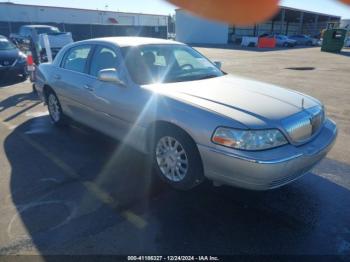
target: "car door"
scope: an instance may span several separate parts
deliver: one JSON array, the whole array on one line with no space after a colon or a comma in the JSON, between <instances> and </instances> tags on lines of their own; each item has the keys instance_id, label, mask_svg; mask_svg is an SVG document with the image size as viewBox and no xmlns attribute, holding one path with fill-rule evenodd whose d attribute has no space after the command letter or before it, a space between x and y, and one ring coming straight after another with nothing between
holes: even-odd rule
<instances>
[{"instance_id":1,"label":"car door","mask_svg":"<svg viewBox=\"0 0 350 262\"><path fill-rule=\"evenodd\" d=\"M299 39L301 45L306 45L306 40L305 36L301 35L300 34Z\"/></svg>"},{"instance_id":2,"label":"car door","mask_svg":"<svg viewBox=\"0 0 350 262\"><path fill-rule=\"evenodd\" d=\"M88 60L93 49L93 45L82 44L82 45L75 46L66 51L59 67L57 68L52 77L53 78L52 82L54 86L64 112L69 116L78 121L91 126L93 122L91 119L91 109L89 105L91 84L94 79L87 73L88 67Z\"/></svg>"},{"instance_id":3,"label":"car door","mask_svg":"<svg viewBox=\"0 0 350 262\"><path fill-rule=\"evenodd\" d=\"M299 35L295 35L291 37L293 38L292 39L296 41L298 45L301 45L302 44L300 39Z\"/></svg>"},{"instance_id":4,"label":"car door","mask_svg":"<svg viewBox=\"0 0 350 262\"><path fill-rule=\"evenodd\" d=\"M91 60L89 71L89 73L94 79L90 93L91 95L90 105L94 110L93 114L96 122L96 129L118 139L123 139L129 132L134 125L142 109L141 103L137 94L138 89L127 86L127 80L121 65L122 59L119 50L115 47L104 45L97 45ZM120 79L125 82L125 85L102 81L98 79L99 70L115 68L119 74Z\"/></svg>"},{"instance_id":5,"label":"car door","mask_svg":"<svg viewBox=\"0 0 350 262\"><path fill-rule=\"evenodd\" d=\"M278 46L283 46L284 42L283 44L283 40L281 36L276 36L276 41Z\"/></svg>"}]
</instances>

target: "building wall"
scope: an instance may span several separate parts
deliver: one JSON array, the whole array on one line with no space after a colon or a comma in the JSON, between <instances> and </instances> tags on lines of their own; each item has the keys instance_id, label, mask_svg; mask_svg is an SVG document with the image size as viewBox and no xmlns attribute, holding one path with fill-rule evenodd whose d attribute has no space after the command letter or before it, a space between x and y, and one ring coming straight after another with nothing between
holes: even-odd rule
<instances>
[{"instance_id":1,"label":"building wall","mask_svg":"<svg viewBox=\"0 0 350 262\"><path fill-rule=\"evenodd\" d=\"M68 32L72 32L73 39L76 41L97 37L116 36L143 36L161 38L167 38L168 16L129 13L113 12L108 12L93 10L72 9L68 8L33 6L4 3L0 3L0 35L8 36L12 33L17 33L20 26L30 24L42 24L56 26L62 31ZM113 18L119 23L115 24L109 20Z\"/></svg>"},{"instance_id":2,"label":"building wall","mask_svg":"<svg viewBox=\"0 0 350 262\"><path fill-rule=\"evenodd\" d=\"M220 23L209 21L192 15L182 10L176 10L176 40L182 42L186 43L207 44L226 44L228 40L228 25Z\"/></svg>"},{"instance_id":3,"label":"building wall","mask_svg":"<svg viewBox=\"0 0 350 262\"><path fill-rule=\"evenodd\" d=\"M258 36L266 33L290 35L301 34L309 35L314 37L318 37L322 30L326 28L329 21L339 21L341 17L331 15L318 13L304 10L295 9L287 7L281 7L279 12L270 20L260 24L248 26L231 26L206 20L190 14L181 9L176 10L176 40L188 43L202 43L206 44L217 43L223 44L229 42L240 43L243 36Z\"/></svg>"},{"instance_id":4,"label":"building wall","mask_svg":"<svg viewBox=\"0 0 350 262\"><path fill-rule=\"evenodd\" d=\"M38 6L22 5L7 3L0 3L0 21L9 22L43 23L49 21L53 23L86 24L113 24L110 19L115 19L119 25L148 26L167 26L167 16L144 14L127 13L107 11L76 9L71 8L49 7Z\"/></svg>"},{"instance_id":5,"label":"building wall","mask_svg":"<svg viewBox=\"0 0 350 262\"><path fill-rule=\"evenodd\" d=\"M267 22L253 26L229 26L229 41L231 42L240 43L243 36L258 36L266 33L277 34L292 35L301 34L310 35L315 37L319 35L323 29L327 28L327 22L309 23L303 23L300 28L300 23L296 22L284 22L282 27L282 21L267 21Z\"/></svg>"},{"instance_id":6,"label":"building wall","mask_svg":"<svg viewBox=\"0 0 350 262\"><path fill-rule=\"evenodd\" d=\"M113 25L85 24L59 24L48 22L43 22L43 24L48 25L54 26L58 27L61 31L66 32L71 32L73 37L74 41L78 41L88 39L100 37L123 36L135 36L150 37L167 39L167 26L143 26ZM21 22L0 22L0 35L8 36L12 33L17 33L21 25L26 25L29 23Z\"/></svg>"},{"instance_id":7,"label":"building wall","mask_svg":"<svg viewBox=\"0 0 350 262\"><path fill-rule=\"evenodd\" d=\"M345 28L349 30L350 30L350 19L345 19L341 20L340 26L341 28Z\"/></svg>"}]
</instances>

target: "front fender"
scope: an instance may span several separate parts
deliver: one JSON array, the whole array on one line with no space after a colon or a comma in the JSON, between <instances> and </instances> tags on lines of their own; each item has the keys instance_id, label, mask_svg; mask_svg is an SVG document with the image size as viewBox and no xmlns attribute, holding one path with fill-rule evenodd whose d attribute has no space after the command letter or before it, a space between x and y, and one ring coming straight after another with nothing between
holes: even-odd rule
<instances>
[{"instance_id":1,"label":"front fender","mask_svg":"<svg viewBox=\"0 0 350 262\"><path fill-rule=\"evenodd\" d=\"M237 121L214 112L207 109L198 107L166 96L159 96L157 103L157 113L154 121L161 121L168 122L179 127L189 134L195 142L195 143L210 146L211 144L211 138L213 133L218 126L229 126L234 128L245 129L246 127Z\"/></svg>"}]
</instances>

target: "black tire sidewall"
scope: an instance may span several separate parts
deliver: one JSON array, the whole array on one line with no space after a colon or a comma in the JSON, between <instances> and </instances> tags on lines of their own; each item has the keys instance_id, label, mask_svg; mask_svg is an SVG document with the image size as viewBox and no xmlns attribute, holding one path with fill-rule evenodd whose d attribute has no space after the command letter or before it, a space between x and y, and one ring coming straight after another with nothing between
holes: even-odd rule
<instances>
[{"instance_id":1,"label":"black tire sidewall","mask_svg":"<svg viewBox=\"0 0 350 262\"><path fill-rule=\"evenodd\" d=\"M202 162L196 145L190 137L183 131L179 129L175 128L163 128L157 131L155 137L153 145L151 150L153 165L158 177L164 182L176 189L186 191L191 189L200 184L204 181ZM159 167L157 162L156 155L156 146L160 139L166 136L173 137L181 144L185 151L188 159L188 170L186 175L182 181L176 182L172 181L165 177Z\"/></svg>"},{"instance_id":2,"label":"black tire sidewall","mask_svg":"<svg viewBox=\"0 0 350 262\"><path fill-rule=\"evenodd\" d=\"M62 126L66 124L65 117L63 113L61 105L59 100L57 96L54 92L50 90L47 94L46 100L47 100L48 109L50 118L53 123L54 124L58 126ZM57 100L60 114L59 120L57 121L54 120L51 114L49 107L49 98L51 95L55 96L56 100Z\"/></svg>"}]
</instances>

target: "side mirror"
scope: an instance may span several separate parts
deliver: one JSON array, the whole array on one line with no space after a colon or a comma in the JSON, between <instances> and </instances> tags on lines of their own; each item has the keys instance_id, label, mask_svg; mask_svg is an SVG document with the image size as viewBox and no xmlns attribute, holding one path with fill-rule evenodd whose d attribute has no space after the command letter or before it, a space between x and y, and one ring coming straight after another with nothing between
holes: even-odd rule
<instances>
[{"instance_id":1,"label":"side mirror","mask_svg":"<svg viewBox=\"0 0 350 262\"><path fill-rule=\"evenodd\" d=\"M217 68L221 70L222 66L222 62L218 61L215 61L214 63Z\"/></svg>"},{"instance_id":2,"label":"side mirror","mask_svg":"<svg viewBox=\"0 0 350 262\"><path fill-rule=\"evenodd\" d=\"M116 69L112 68L108 69L104 69L99 71L98 74L98 78L100 81L107 82L115 83L121 85L125 86L125 84L119 77Z\"/></svg>"}]
</instances>

